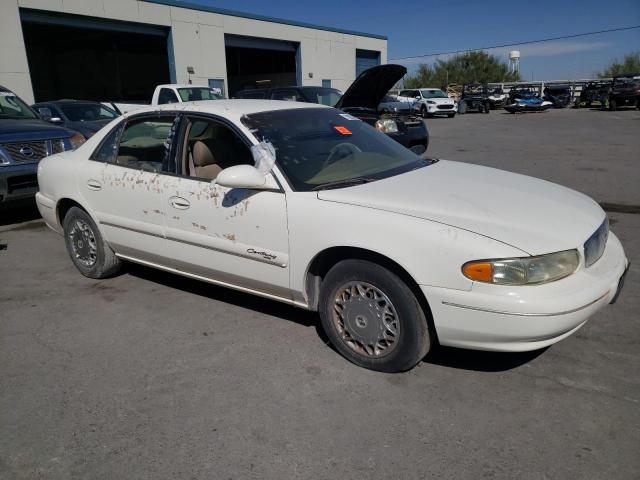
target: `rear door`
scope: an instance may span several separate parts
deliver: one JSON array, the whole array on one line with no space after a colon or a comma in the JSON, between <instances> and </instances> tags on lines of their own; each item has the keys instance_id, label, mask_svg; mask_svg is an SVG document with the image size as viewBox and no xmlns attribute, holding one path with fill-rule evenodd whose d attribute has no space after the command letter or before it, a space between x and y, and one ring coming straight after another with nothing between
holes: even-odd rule
<instances>
[{"instance_id":1,"label":"rear door","mask_svg":"<svg viewBox=\"0 0 640 480\"><path fill-rule=\"evenodd\" d=\"M100 230L117 254L145 261L165 263L167 252L164 236L165 224L165 204L163 194L167 181L167 174L172 174L174 170L172 140L178 121L176 114L140 115L123 122L106 137L80 172L79 187L86 201L100 225Z\"/></svg>"}]
</instances>

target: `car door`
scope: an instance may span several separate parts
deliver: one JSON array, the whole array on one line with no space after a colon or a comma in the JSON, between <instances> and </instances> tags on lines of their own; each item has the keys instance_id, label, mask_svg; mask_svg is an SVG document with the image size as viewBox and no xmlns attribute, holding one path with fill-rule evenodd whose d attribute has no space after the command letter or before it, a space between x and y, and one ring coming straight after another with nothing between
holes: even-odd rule
<instances>
[{"instance_id":1,"label":"car door","mask_svg":"<svg viewBox=\"0 0 640 480\"><path fill-rule=\"evenodd\" d=\"M253 190L223 187L211 184L221 170L234 165L254 163L249 147L250 142L236 127L222 119L190 115L183 123L177 167L180 174L173 179L165 190L166 230L168 249L176 269L225 285L269 296L290 298L289 281L288 235L285 193L281 190Z\"/></svg>"},{"instance_id":2,"label":"car door","mask_svg":"<svg viewBox=\"0 0 640 480\"><path fill-rule=\"evenodd\" d=\"M133 117L121 123L106 136L84 167L80 171L79 187L87 205L91 210L103 234L116 253L137 260L165 263L167 254L164 232L165 204L163 200L163 189L168 178L166 174L173 173L175 164L172 160L172 138L178 122L176 114L145 114Z\"/></svg>"}]
</instances>

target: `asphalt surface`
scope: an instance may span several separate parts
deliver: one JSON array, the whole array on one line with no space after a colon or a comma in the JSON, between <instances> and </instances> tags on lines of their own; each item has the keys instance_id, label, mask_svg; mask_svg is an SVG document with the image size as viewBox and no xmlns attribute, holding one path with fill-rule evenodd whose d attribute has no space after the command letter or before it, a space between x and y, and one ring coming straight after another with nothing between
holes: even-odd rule
<instances>
[{"instance_id":1,"label":"asphalt surface","mask_svg":"<svg viewBox=\"0 0 640 480\"><path fill-rule=\"evenodd\" d=\"M0 288L0 479L233 479L294 478L335 479L383 478L632 479L640 472L640 328L640 215L613 211L610 220L633 264L619 302L600 311L575 335L543 351L524 354L502 354L438 348L411 372L393 375L371 372L350 364L328 347L312 313L134 265L115 278L98 282L84 278L72 266L60 237L47 229L32 211L0 212ZM613 205L639 206L640 112L551 111L541 114L511 116L497 112L430 121L431 151L436 156L500 167L566 184Z\"/></svg>"}]
</instances>

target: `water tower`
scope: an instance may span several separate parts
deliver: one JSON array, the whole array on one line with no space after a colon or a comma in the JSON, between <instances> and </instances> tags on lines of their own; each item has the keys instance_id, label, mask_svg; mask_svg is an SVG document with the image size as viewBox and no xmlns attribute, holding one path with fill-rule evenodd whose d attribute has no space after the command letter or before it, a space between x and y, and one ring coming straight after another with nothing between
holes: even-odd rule
<instances>
[{"instance_id":1,"label":"water tower","mask_svg":"<svg viewBox=\"0 0 640 480\"><path fill-rule=\"evenodd\" d=\"M509 52L509 70L510 72L515 74L519 73L519 69L520 51L516 50L514 50Z\"/></svg>"}]
</instances>

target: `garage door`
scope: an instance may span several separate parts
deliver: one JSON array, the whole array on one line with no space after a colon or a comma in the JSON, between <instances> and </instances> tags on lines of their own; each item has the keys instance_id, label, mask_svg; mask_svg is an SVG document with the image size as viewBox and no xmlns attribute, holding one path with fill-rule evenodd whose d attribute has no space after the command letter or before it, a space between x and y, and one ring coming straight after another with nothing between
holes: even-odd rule
<instances>
[{"instance_id":1,"label":"garage door","mask_svg":"<svg viewBox=\"0 0 640 480\"><path fill-rule=\"evenodd\" d=\"M364 71L370 68L375 66L380 65L380 52L376 51L368 50L363 50L357 49L356 52L356 78Z\"/></svg>"},{"instance_id":2,"label":"garage door","mask_svg":"<svg viewBox=\"0 0 640 480\"><path fill-rule=\"evenodd\" d=\"M226 63L230 98L239 90L258 88L290 86L299 84L300 71L298 58L299 43L264 38L232 35L225 35L225 43Z\"/></svg>"},{"instance_id":3,"label":"garage door","mask_svg":"<svg viewBox=\"0 0 640 480\"><path fill-rule=\"evenodd\" d=\"M126 22L122 22L72 15L61 15L49 12L21 9L20 13L30 73L36 102L66 98L90 100L150 101L155 85L170 82L170 69L167 45L169 28Z\"/></svg>"}]
</instances>

